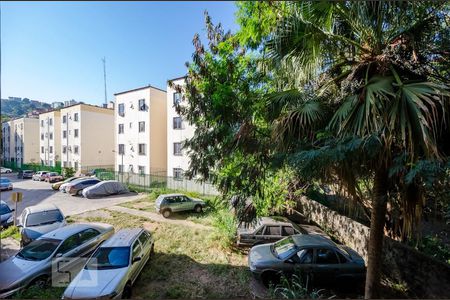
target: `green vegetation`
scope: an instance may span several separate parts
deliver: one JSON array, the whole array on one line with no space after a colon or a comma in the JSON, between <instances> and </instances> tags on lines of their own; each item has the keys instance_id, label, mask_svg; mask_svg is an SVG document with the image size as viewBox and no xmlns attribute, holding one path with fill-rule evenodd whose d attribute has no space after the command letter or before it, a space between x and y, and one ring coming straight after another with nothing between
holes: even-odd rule
<instances>
[{"instance_id":1,"label":"green vegetation","mask_svg":"<svg viewBox=\"0 0 450 300\"><path fill-rule=\"evenodd\" d=\"M9 227L0 231L0 239L4 239L10 237L14 238L16 240L20 241L20 231L18 227L14 226L9 226Z\"/></svg>"},{"instance_id":2,"label":"green vegetation","mask_svg":"<svg viewBox=\"0 0 450 300\"><path fill-rule=\"evenodd\" d=\"M21 117L35 110L46 110L51 109L51 105L47 103L30 101L28 98L24 98L21 100L17 100L1 99L1 108L2 114L11 118L16 118Z\"/></svg>"},{"instance_id":3,"label":"green vegetation","mask_svg":"<svg viewBox=\"0 0 450 300\"><path fill-rule=\"evenodd\" d=\"M271 298L278 299L315 299L332 298L335 296L324 297L324 290L312 290L308 288L308 281L303 279L300 275L293 275L291 279L284 276L281 277L279 284L270 287L269 291Z\"/></svg>"},{"instance_id":4,"label":"green vegetation","mask_svg":"<svg viewBox=\"0 0 450 300\"><path fill-rule=\"evenodd\" d=\"M448 264L450 264L450 247L449 245L442 242L438 237L434 236L427 236L423 238L422 238L419 243L417 247L418 250L428 255L436 258L437 259L447 263Z\"/></svg>"}]
</instances>

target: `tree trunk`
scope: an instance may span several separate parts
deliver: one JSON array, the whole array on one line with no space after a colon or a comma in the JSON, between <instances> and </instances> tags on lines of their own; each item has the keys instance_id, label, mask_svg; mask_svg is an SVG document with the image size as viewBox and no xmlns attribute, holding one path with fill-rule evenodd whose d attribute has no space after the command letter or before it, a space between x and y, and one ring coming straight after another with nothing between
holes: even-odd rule
<instances>
[{"instance_id":1,"label":"tree trunk","mask_svg":"<svg viewBox=\"0 0 450 300\"><path fill-rule=\"evenodd\" d=\"M384 231L388 185L388 173L386 167L382 167L375 173L374 184L374 189L371 214L369 247L368 252L368 263L365 288L365 299L370 299L379 298L380 282L381 275L382 255Z\"/></svg>"}]
</instances>

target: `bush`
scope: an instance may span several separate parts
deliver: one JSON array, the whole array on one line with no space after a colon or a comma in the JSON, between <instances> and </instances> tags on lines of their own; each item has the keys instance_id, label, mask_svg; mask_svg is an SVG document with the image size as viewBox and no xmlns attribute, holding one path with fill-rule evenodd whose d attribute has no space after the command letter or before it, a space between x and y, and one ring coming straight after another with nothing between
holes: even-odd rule
<instances>
[{"instance_id":1,"label":"bush","mask_svg":"<svg viewBox=\"0 0 450 300\"><path fill-rule=\"evenodd\" d=\"M434 236L427 236L423 238L418 246L418 250L437 259L447 263L448 264L450 264L450 247L441 241L438 237Z\"/></svg>"},{"instance_id":2,"label":"bush","mask_svg":"<svg viewBox=\"0 0 450 300\"><path fill-rule=\"evenodd\" d=\"M75 173L75 170L74 169L70 167L65 167L67 168L63 168L62 172L63 177L68 178L73 177Z\"/></svg>"},{"instance_id":3,"label":"bush","mask_svg":"<svg viewBox=\"0 0 450 300\"><path fill-rule=\"evenodd\" d=\"M213 235L213 240L217 241L221 247L226 248L231 248L235 242L236 236L237 225L236 220L233 214L229 210L225 209L221 209L216 211L213 217L213 225L215 232Z\"/></svg>"},{"instance_id":4,"label":"bush","mask_svg":"<svg viewBox=\"0 0 450 300\"><path fill-rule=\"evenodd\" d=\"M1 231L0 232L0 239L5 239L3 238L11 237L17 240L20 240L20 231L18 227L15 226L11 226Z\"/></svg>"}]
</instances>

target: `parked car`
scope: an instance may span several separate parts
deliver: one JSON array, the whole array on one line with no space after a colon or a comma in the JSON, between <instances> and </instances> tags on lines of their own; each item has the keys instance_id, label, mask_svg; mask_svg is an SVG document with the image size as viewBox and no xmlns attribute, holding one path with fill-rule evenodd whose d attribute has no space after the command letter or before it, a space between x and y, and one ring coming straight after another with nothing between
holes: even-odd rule
<instances>
[{"instance_id":1,"label":"parked car","mask_svg":"<svg viewBox=\"0 0 450 300\"><path fill-rule=\"evenodd\" d=\"M7 168L3 167L0 167L0 173L3 173L1 174L6 173L12 173L12 169Z\"/></svg>"},{"instance_id":2,"label":"parked car","mask_svg":"<svg viewBox=\"0 0 450 300\"><path fill-rule=\"evenodd\" d=\"M21 179L25 179L28 178L32 179L34 174L35 174L34 171L30 170L20 170L18 173L17 178Z\"/></svg>"},{"instance_id":3,"label":"parked car","mask_svg":"<svg viewBox=\"0 0 450 300\"><path fill-rule=\"evenodd\" d=\"M3 177L1 178L0 179L0 190L4 191L5 190L12 190L13 188L13 186L11 180L9 178L5 178Z\"/></svg>"},{"instance_id":4,"label":"parked car","mask_svg":"<svg viewBox=\"0 0 450 300\"><path fill-rule=\"evenodd\" d=\"M95 178L90 177L86 178L75 180L67 184L65 188L66 192L72 195L82 195L82 191L86 188L94 185L100 182L100 180L96 178Z\"/></svg>"},{"instance_id":5,"label":"parked car","mask_svg":"<svg viewBox=\"0 0 450 300\"><path fill-rule=\"evenodd\" d=\"M83 268L69 285L66 289L63 295L63 299L95 299L130 298L132 294L132 286L153 252L154 244L154 240L149 231L138 228L132 229L122 229L101 245L94 253ZM94 286L84 284L92 278L97 278Z\"/></svg>"},{"instance_id":6,"label":"parked car","mask_svg":"<svg viewBox=\"0 0 450 300\"><path fill-rule=\"evenodd\" d=\"M62 175L58 175L60 174L56 172L50 172L46 174L45 175L44 177L46 182L52 183L56 182L61 181L64 179Z\"/></svg>"},{"instance_id":7,"label":"parked car","mask_svg":"<svg viewBox=\"0 0 450 300\"><path fill-rule=\"evenodd\" d=\"M361 282L365 278L366 270L363 258L353 250L344 246L338 245L328 238L323 236L314 234L308 235L301 234L287 237L274 243L254 246L250 251L248 255L249 268L255 278L260 279L267 286L271 282L276 283L279 279L280 274L290 275L294 273L302 272L311 278L313 284L320 285L335 283L340 284Z\"/></svg>"},{"instance_id":8,"label":"parked car","mask_svg":"<svg viewBox=\"0 0 450 300\"><path fill-rule=\"evenodd\" d=\"M52 189L55 190L59 190L62 185L66 183L72 182L72 181L83 177L71 177L69 178L68 179L59 181L52 184Z\"/></svg>"},{"instance_id":9,"label":"parked car","mask_svg":"<svg viewBox=\"0 0 450 300\"><path fill-rule=\"evenodd\" d=\"M87 198L93 198L106 196L113 195L121 194L129 192L127 187L122 183L117 181L111 180L107 180L109 181L102 181L92 186L88 187L83 190L82 195Z\"/></svg>"},{"instance_id":10,"label":"parked car","mask_svg":"<svg viewBox=\"0 0 450 300\"><path fill-rule=\"evenodd\" d=\"M40 205L30 206L25 208L22 212L19 218L19 225L21 236L21 245L23 246L28 244L42 235L46 233L66 225L66 221L64 216L60 209L53 204L38 204Z\"/></svg>"},{"instance_id":11,"label":"parked car","mask_svg":"<svg viewBox=\"0 0 450 300\"><path fill-rule=\"evenodd\" d=\"M32 176L32 180L35 181L43 181L45 179L45 175L50 172L46 171L39 171L37 172Z\"/></svg>"},{"instance_id":12,"label":"parked car","mask_svg":"<svg viewBox=\"0 0 450 300\"><path fill-rule=\"evenodd\" d=\"M0 227L6 228L13 224L14 222L14 216L13 214L15 210L10 208L7 204L7 203L1 200L0 201Z\"/></svg>"},{"instance_id":13,"label":"parked car","mask_svg":"<svg viewBox=\"0 0 450 300\"><path fill-rule=\"evenodd\" d=\"M80 269L86 260L80 259L84 256L89 256L100 244L111 236L114 230L112 225L100 223L75 223L52 231L43 235L23 248L15 255L0 264L0 298L8 297L30 285L45 286L56 273L52 273L52 268L58 268L63 275L67 275L66 270ZM68 260L70 264L65 264Z\"/></svg>"},{"instance_id":14,"label":"parked car","mask_svg":"<svg viewBox=\"0 0 450 300\"><path fill-rule=\"evenodd\" d=\"M173 212L190 211L194 211L198 213L202 212L202 209L206 206L205 202L199 199L191 198L182 194L164 194L166 195L161 195L157 198L155 203L156 211L162 214L167 219Z\"/></svg>"},{"instance_id":15,"label":"parked car","mask_svg":"<svg viewBox=\"0 0 450 300\"><path fill-rule=\"evenodd\" d=\"M275 216L273 217L263 217L256 220L256 222L249 224L241 224L237 230L237 246L253 246L259 244L269 243L277 241L287 236L298 234L307 234L306 230L302 229L300 226L295 224L284 217Z\"/></svg>"}]
</instances>

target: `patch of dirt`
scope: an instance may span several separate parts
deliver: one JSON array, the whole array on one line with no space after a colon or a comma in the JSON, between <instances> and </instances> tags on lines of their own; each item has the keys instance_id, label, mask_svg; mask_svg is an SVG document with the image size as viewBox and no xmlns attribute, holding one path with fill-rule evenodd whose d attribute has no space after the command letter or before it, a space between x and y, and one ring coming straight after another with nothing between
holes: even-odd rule
<instances>
[{"instance_id":1,"label":"patch of dirt","mask_svg":"<svg viewBox=\"0 0 450 300\"><path fill-rule=\"evenodd\" d=\"M143 224L143 228L148 230L153 233L154 232L159 228L159 224L155 222L144 222Z\"/></svg>"},{"instance_id":2,"label":"patch of dirt","mask_svg":"<svg viewBox=\"0 0 450 300\"><path fill-rule=\"evenodd\" d=\"M20 245L18 241L11 237L7 237L0 240L0 262L7 259L12 256L16 254L20 249Z\"/></svg>"},{"instance_id":3,"label":"patch of dirt","mask_svg":"<svg viewBox=\"0 0 450 300\"><path fill-rule=\"evenodd\" d=\"M151 207L153 204L154 203L146 202L135 202L137 203L133 203L133 207L136 209L143 209Z\"/></svg>"},{"instance_id":4,"label":"patch of dirt","mask_svg":"<svg viewBox=\"0 0 450 300\"><path fill-rule=\"evenodd\" d=\"M97 210L93 211L90 211L82 213L76 216L78 217L86 219L89 218L98 218L107 219L111 219L113 218L109 212L105 210Z\"/></svg>"}]
</instances>

